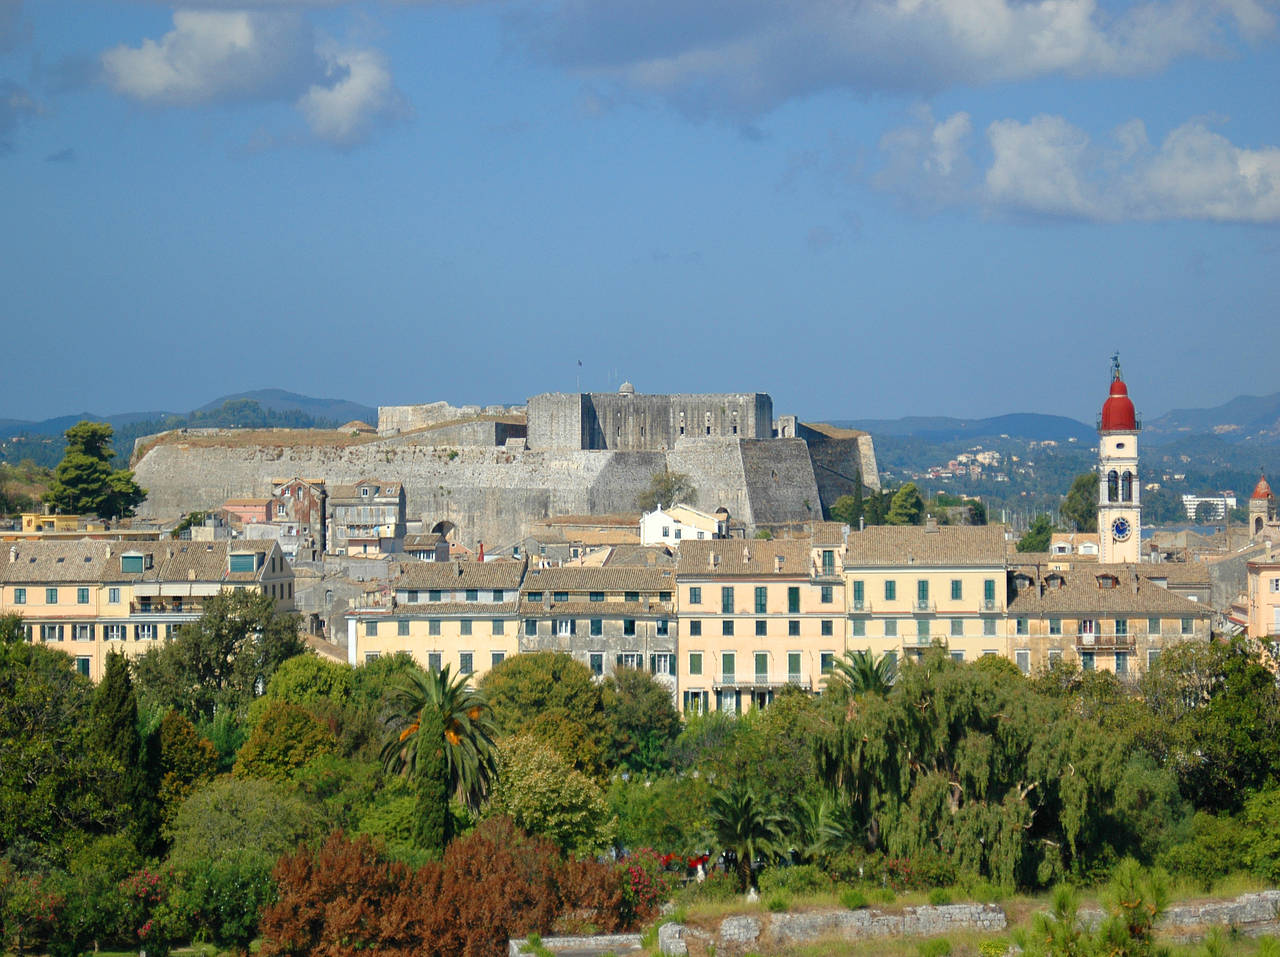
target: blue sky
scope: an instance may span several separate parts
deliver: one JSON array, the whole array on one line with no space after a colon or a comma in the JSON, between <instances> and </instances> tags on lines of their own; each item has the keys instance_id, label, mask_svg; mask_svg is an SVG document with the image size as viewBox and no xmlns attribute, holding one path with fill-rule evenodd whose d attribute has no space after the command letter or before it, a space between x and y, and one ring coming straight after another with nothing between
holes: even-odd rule
<instances>
[{"instance_id":1,"label":"blue sky","mask_svg":"<svg viewBox=\"0 0 1280 957\"><path fill-rule=\"evenodd\" d=\"M770 391L777 409L815 418L1053 411L1091 421L1105 393L1109 353L1120 350L1135 401L1147 415L1273 390L1280 253L1280 70L1276 0L588 0L349 3L333 0L192 3L0 0L0 313L8 345L0 418L192 407L224 393L271 386L368 403L515 402L541 390L612 389L628 378L642 391Z\"/></svg>"}]
</instances>

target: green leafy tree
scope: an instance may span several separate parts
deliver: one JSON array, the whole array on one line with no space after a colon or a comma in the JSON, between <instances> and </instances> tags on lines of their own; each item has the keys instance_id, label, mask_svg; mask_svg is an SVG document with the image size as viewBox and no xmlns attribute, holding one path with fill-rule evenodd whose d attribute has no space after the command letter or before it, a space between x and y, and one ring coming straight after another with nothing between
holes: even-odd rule
<instances>
[{"instance_id":1,"label":"green leafy tree","mask_svg":"<svg viewBox=\"0 0 1280 957\"><path fill-rule=\"evenodd\" d=\"M619 775L611 781L608 797L610 812L618 821L617 841L621 846L631 848L654 848L664 852L680 852L691 856L696 851L705 850L706 812L710 789L704 775L664 775L651 779L629 774L626 779Z\"/></svg>"},{"instance_id":2,"label":"green leafy tree","mask_svg":"<svg viewBox=\"0 0 1280 957\"><path fill-rule=\"evenodd\" d=\"M135 483L132 471L112 469L111 463L114 453L111 448L112 428L109 424L83 421L65 431L67 443L64 457L55 470L53 482L45 497L46 501L60 511L70 514L93 514L109 518L132 515L135 508L146 496L146 491Z\"/></svg>"},{"instance_id":3,"label":"green leafy tree","mask_svg":"<svg viewBox=\"0 0 1280 957\"><path fill-rule=\"evenodd\" d=\"M279 665L307 649L299 633L297 615L280 613L273 598L252 591L225 591L206 599L204 611L199 619L181 627L174 638L160 646L151 648L136 664L139 684L146 700L178 709L194 720L212 721L220 708L243 717L249 705L269 683Z\"/></svg>"},{"instance_id":4,"label":"green leafy tree","mask_svg":"<svg viewBox=\"0 0 1280 957\"><path fill-rule=\"evenodd\" d=\"M233 772L237 777L260 777L282 782L291 780L303 766L318 756L335 754L339 749L333 733L303 707L283 701L275 701L270 704L240 751Z\"/></svg>"},{"instance_id":5,"label":"green leafy tree","mask_svg":"<svg viewBox=\"0 0 1280 957\"><path fill-rule=\"evenodd\" d=\"M1035 518L1027 532L1020 538L1016 546L1017 552L1044 552L1048 550L1054 528L1049 516L1042 514Z\"/></svg>"},{"instance_id":6,"label":"green leafy tree","mask_svg":"<svg viewBox=\"0 0 1280 957\"><path fill-rule=\"evenodd\" d=\"M689 475L668 470L652 474L648 487L637 497L636 504L637 508L644 512L650 512L660 506L668 507L674 504L696 505L698 492Z\"/></svg>"},{"instance_id":7,"label":"green leafy tree","mask_svg":"<svg viewBox=\"0 0 1280 957\"><path fill-rule=\"evenodd\" d=\"M911 482L903 484L894 494L886 518L886 523L890 525L918 525L922 523L924 512L924 504L917 486Z\"/></svg>"},{"instance_id":8,"label":"green leafy tree","mask_svg":"<svg viewBox=\"0 0 1280 957\"><path fill-rule=\"evenodd\" d=\"M853 493L840 496L830 508L830 519L841 522L853 527L857 526L864 513L864 489L861 476L856 474Z\"/></svg>"},{"instance_id":9,"label":"green leafy tree","mask_svg":"<svg viewBox=\"0 0 1280 957\"><path fill-rule=\"evenodd\" d=\"M615 835L617 822L610 814L604 793L594 781L570 767L563 757L547 743L531 736L524 735L507 739L499 745L499 773L487 814L509 816L522 830L547 837L568 854L585 855L598 853L608 847Z\"/></svg>"},{"instance_id":10,"label":"green leafy tree","mask_svg":"<svg viewBox=\"0 0 1280 957\"><path fill-rule=\"evenodd\" d=\"M1097 532L1097 515L1099 491L1099 474L1095 471L1090 471L1076 476L1060 509L1061 518L1073 525L1078 532Z\"/></svg>"},{"instance_id":11,"label":"green leafy tree","mask_svg":"<svg viewBox=\"0 0 1280 957\"><path fill-rule=\"evenodd\" d=\"M1044 886L1066 872L1084 872L1120 850L1143 845L1137 830L1157 819L1171 825L1179 809L1169 787L1150 784L1151 767L1133 763L1133 735L1103 732L1071 699L1041 696L1028 683L1004 670L954 663L942 650L934 650L903 670L887 695L866 695L836 719L830 734L818 737L819 774L847 800L866 847L913 859L944 858L960 870L982 875L1003 887ZM1165 804L1138 817L1131 809L1144 801Z\"/></svg>"},{"instance_id":12,"label":"green leafy tree","mask_svg":"<svg viewBox=\"0 0 1280 957\"><path fill-rule=\"evenodd\" d=\"M433 807L452 794L471 811L479 811L497 772L494 739L496 731L488 702L482 692L469 688L467 675L451 676L448 666L437 672L410 671L390 695L386 742L381 755L388 771L404 775L423 796L423 810L434 816L447 812L447 806L438 811ZM448 832L450 818L445 817L445 843L452 836ZM444 742L442 757L439 738Z\"/></svg>"},{"instance_id":13,"label":"green leafy tree","mask_svg":"<svg viewBox=\"0 0 1280 957\"><path fill-rule=\"evenodd\" d=\"M159 728L158 761L158 796L163 829L167 830L188 796L200 786L212 780L218 769L218 754L212 743L200 737L191 722L175 709L166 713Z\"/></svg>"},{"instance_id":14,"label":"green leafy tree","mask_svg":"<svg viewBox=\"0 0 1280 957\"><path fill-rule=\"evenodd\" d=\"M549 742L577 769L598 779L605 778L605 760L609 731L601 690L588 667L566 654L555 652L533 652L509 657L486 674L479 685L491 707L495 726L501 736L529 733Z\"/></svg>"},{"instance_id":15,"label":"green leafy tree","mask_svg":"<svg viewBox=\"0 0 1280 957\"><path fill-rule=\"evenodd\" d=\"M91 744L93 685L73 668L65 653L22 641L0 643L0 857L17 845L47 864L60 864L66 844L79 834L119 831L133 811L130 807L109 802L106 796L119 790L124 775L119 763Z\"/></svg>"},{"instance_id":16,"label":"green leafy tree","mask_svg":"<svg viewBox=\"0 0 1280 957\"><path fill-rule=\"evenodd\" d=\"M969 524L975 526L984 526L988 524L988 512L985 503L975 498L968 503L969 513Z\"/></svg>"},{"instance_id":17,"label":"green leafy tree","mask_svg":"<svg viewBox=\"0 0 1280 957\"><path fill-rule=\"evenodd\" d=\"M673 704L670 691L651 675L641 669L619 668L604 683L602 695L604 708L611 733L608 760L610 765L637 771L655 772L669 765L669 751L681 729L680 718Z\"/></svg>"},{"instance_id":18,"label":"green leafy tree","mask_svg":"<svg viewBox=\"0 0 1280 957\"><path fill-rule=\"evenodd\" d=\"M857 650L846 652L842 657L832 662L832 671L824 679L824 689L840 698L856 698L865 693L885 694L892 686L896 673L894 662L887 656L877 658L868 651Z\"/></svg>"},{"instance_id":19,"label":"green leafy tree","mask_svg":"<svg viewBox=\"0 0 1280 957\"><path fill-rule=\"evenodd\" d=\"M779 814L749 786L735 785L712 795L708 809L708 824L710 836L718 846L733 852L737 858L737 872L740 889L747 890L751 883L751 864L757 856L770 857L785 849L784 826L783 817Z\"/></svg>"},{"instance_id":20,"label":"green leafy tree","mask_svg":"<svg viewBox=\"0 0 1280 957\"><path fill-rule=\"evenodd\" d=\"M221 776L192 793L180 808L170 829L171 843L170 861L176 870L182 871L202 861L218 860L241 848L252 848L274 858L316 835L320 822L316 811L285 785L262 779Z\"/></svg>"},{"instance_id":21,"label":"green leafy tree","mask_svg":"<svg viewBox=\"0 0 1280 957\"><path fill-rule=\"evenodd\" d=\"M139 848L149 850L153 845L159 825L156 797L149 785L144 762L145 758L142 739L139 731L137 701L124 655L114 651L108 654L103 678L96 690L91 711L91 745L118 768L120 775L109 792L102 797L111 804L132 809L131 831Z\"/></svg>"}]
</instances>

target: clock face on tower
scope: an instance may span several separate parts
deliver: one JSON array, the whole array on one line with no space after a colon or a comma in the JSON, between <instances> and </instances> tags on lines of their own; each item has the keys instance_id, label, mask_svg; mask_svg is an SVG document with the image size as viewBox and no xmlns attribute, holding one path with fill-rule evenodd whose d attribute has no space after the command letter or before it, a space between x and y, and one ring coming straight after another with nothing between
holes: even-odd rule
<instances>
[{"instance_id":1,"label":"clock face on tower","mask_svg":"<svg viewBox=\"0 0 1280 957\"><path fill-rule=\"evenodd\" d=\"M1115 519L1112 523L1111 530L1115 541L1122 542L1128 539L1131 533L1131 527L1129 521L1123 517Z\"/></svg>"}]
</instances>

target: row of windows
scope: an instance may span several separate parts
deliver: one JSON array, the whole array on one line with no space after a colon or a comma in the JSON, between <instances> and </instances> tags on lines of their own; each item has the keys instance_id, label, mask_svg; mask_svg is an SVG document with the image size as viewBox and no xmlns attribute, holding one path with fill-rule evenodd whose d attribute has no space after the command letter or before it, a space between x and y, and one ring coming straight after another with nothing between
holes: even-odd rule
<instances>
[{"instance_id":1,"label":"row of windows","mask_svg":"<svg viewBox=\"0 0 1280 957\"><path fill-rule=\"evenodd\" d=\"M754 621L754 634L758 637L768 637L768 620L759 619ZM690 637L697 637L703 634L703 622L699 620L690 620L687 624ZM721 619L721 635L730 636L735 635L735 619ZM787 635L793 637L799 636L801 632L801 621L797 619L787 620ZM834 632L834 623L832 619L821 619L820 624L820 632L822 636L832 636Z\"/></svg>"},{"instance_id":2,"label":"row of windows","mask_svg":"<svg viewBox=\"0 0 1280 957\"><path fill-rule=\"evenodd\" d=\"M178 625L171 623L160 624L146 623L130 625L121 623L97 625L91 623L53 624L23 625L26 638L31 641L37 635L42 642L59 642L69 638L73 641L94 641L100 632L102 639L107 641L118 640L122 641L132 636L133 640L154 640L160 637L162 626L164 637L171 638Z\"/></svg>"},{"instance_id":3,"label":"row of windows","mask_svg":"<svg viewBox=\"0 0 1280 957\"><path fill-rule=\"evenodd\" d=\"M916 636L927 638L934 635L941 636L942 632L934 629L929 619L917 619L915 623ZM965 637L965 619L959 618L948 619L947 633L953 637ZM851 624L852 637L865 637L867 633L866 619L852 619ZM884 619L883 624L885 637L897 637L899 633L899 622L895 619ZM990 637L997 635L997 618L983 618L983 637Z\"/></svg>"},{"instance_id":4,"label":"row of windows","mask_svg":"<svg viewBox=\"0 0 1280 957\"><path fill-rule=\"evenodd\" d=\"M734 614L735 586L721 586L721 614ZM756 613L763 614L767 610L767 586L754 586L754 600ZM800 606L800 587L790 585L787 589L787 605L789 613L798 613ZM865 602L865 581L855 579L852 583L853 599L856 607ZM930 597L930 582L926 579L917 579L917 601L923 604L928 602ZM964 600L964 584L962 579L951 579L950 584L950 600L959 601ZM996 579L985 579L983 585L983 598L985 602L994 603L996 596ZM897 600L897 580L888 579L883 582L884 599L891 602ZM689 586L689 605L701 605L703 599L701 586ZM833 590L831 585L822 585L820 591L821 603L833 602ZM825 563L824 553L824 573L832 571Z\"/></svg>"},{"instance_id":5,"label":"row of windows","mask_svg":"<svg viewBox=\"0 0 1280 957\"><path fill-rule=\"evenodd\" d=\"M427 603L438 603L444 600L442 596L446 594L450 597L446 600L453 600L457 593L452 591L446 592L436 589L431 589L425 591ZM420 603L423 591L419 590L406 590L406 603L415 604ZM506 600L506 592L502 589L485 589L489 593L493 602L502 602ZM470 602L477 602L480 589L465 589L465 601Z\"/></svg>"},{"instance_id":6,"label":"row of windows","mask_svg":"<svg viewBox=\"0 0 1280 957\"><path fill-rule=\"evenodd\" d=\"M1130 674L1130 652L1116 651L1113 660L1114 674L1121 676ZM1015 651L1015 663L1023 674L1029 674L1031 669L1031 654L1029 649L1020 649ZM1095 671L1097 664L1095 652L1085 651L1080 653L1080 663L1082 671ZM1062 652L1056 648L1048 651L1048 663L1051 668L1062 659ZM1147 667L1152 667L1159 657L1160 651L1156 649L1149 649L1147 653Z\"/></svg>"},{"instance_id":7,"label":"row of windows","mask_svg":"<svg viewBox=\"0 0 1280 957\"><path fill-rule=\"evenodd\" d=\"M721 586L721 614L733 614L735 610L735 586ZM766 614L768 606L768 588L764 586L756 586L753 591L755 614ZM796 586L787 586L787 612L795 614L800 612L800 588ZM702 604L702 587L692 585L689 589L689 605L698 605ZM821 585L820 590L820 602L829 605L834 599L832 585Z\"/></svg>"},{"instance_id":8,"label":"row of windows","mask_svg":"<svg viewBox=\"0 0 1280 957\"><path fill-rule=\"evenodd\" d=\"M552 591L552 603L567 603L570 599L570 592L564 591ZM538 591L531 591L526 593L526 601L534 604L544 602L544 592ZM637 591L625 591L623 601L630 603L638 603L641 599L641 593ZM588 596L589 602L604 602L607 594L603 591L589 591ZM669 603L672 599L672 591L659 591L657 595L658 601ZM499 593L495 592L495 596Z\"/></svg>"},{"instance_id":9,"label":"row of windows","mask_svg":"<svg viewBox=\"0 0 1280 957\"><path fill-rule=\"evenodd\" d=\"M737 653L730 651L720 652L720 675L727 681L733 679L737 673ZM770 670L770 652L754 652L751 658L754 669L754 676L761 680L767 680ZM803 653L798 651L788 651L787 656L787 679L799 679L803 677ZM688 675L701 677L704 673L704 652L691 650L688 654ZM821 652L820 657L820 669L823 674L829 674L834 666L835 652Z\"/></svg>"},{"instance_id":10,"label":"row of windows","mask_svg":"<svg viewBox=\"0 0 1280 957\"><path fill-rule=\"evenodd\" d=\"M577 619L558 618L551 621L552 634L566 636L577 635ZM399 619L395 621L397 637L408 637L411 633L411 619ZM494 618L490 622L490 633L496 637L506 634L506 620ZM603 618L588 619L588 629L591 636L603 636ZM655 633L659 638L670 635L670 620L658 619L655 623ZM458 619L459 634L466 637L473 634L474 619ZM429 619L427 623L427 635L432 636L442 635L442 619ZM526 618L524 622L524 634L533 637L537 635L539 618ZM637 634L636 619L622 619L623 634L629 636ZM380 622L372 620L365 623L365 633L367 637L378 637Z\"/></svg>"},{"instance_id":11,"label":"row of windows","mask_svg":"<svg viewBox=\"0 0 1280 957\"><path fill-rule=\"evenodd\" d=\"M277 585L273 583L270 587L271 598L293 598L293 582L289 581ZM16 586L13 590L13 605L28 605L28 588ZM75 603L81 605L90 605L90 587L75 587ZM48 587L44 589L46 606L59 604L60 589L56 587ZM117 587L107 587L108 604L121 604L121 589ZM139 597L139 603L148 604L151 600L150 596ZM180 598L174 600L180 605Z\"/></svg>"},{"instance_id":12,"label":"row of windows","mask_svg":"<svg viewBox=\"0 0 1280 957\"><path fill-rule=\"evenodd\" d=\"M1127 619L1080 619L1079 624L1079 634L1084 637L1099 635L1125 637L1131 634L1131 621ZM1162 634L1162 619L1153 617L1146 619L1147 635L1156 636ZM1048 618L1048 635L1059 636L1063 634L1063 618ZM1029 635L1030 621L1027 617L1017 617L1015 621L1015 634L1021 636ZM1194 634L1194 618L1181 618L1180 623L1180 633L1185 635ZM1109 633L1104 630L1109 623L1114 629Z\"/></svg>"}]
</instances>

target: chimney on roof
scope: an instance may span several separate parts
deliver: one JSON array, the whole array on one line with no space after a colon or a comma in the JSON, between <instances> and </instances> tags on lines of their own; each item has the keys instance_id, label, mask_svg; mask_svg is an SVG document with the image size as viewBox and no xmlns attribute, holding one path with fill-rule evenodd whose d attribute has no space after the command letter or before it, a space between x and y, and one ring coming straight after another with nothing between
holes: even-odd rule
<instances>
[{"instance_id":1,"label":"chimney on roof","mask_svg":"<svg viewBox=\"0 0 1280 957\"><path fill-rule=\"evenodd\" d=\"M719 555L713 550L709 552L709 564L712 569L718 568L719 563Z\"/></svg>"},{"instance_id":2,"label":"chimney on roof","mask_svg":"<svg viewBox=\"0 0 1280 957\"><path fill-rule=\"evenodd\" d=\"M17 562L18 552L16 545L12 545L10 549L10 554L9 558L11 564Z\"/></svg>"},{"instance_id":3,"label":"chimney on roof","mask_svg":"<svg viewBox=\"0 0 1280 957\"><path fill-rule=\"evenodd\" d=\"M455 568L456 566L456 574L459 578L463 576L464 572L461 562L457 562Z\"/></svg>"},{"instance_id":4,"label":"chimney on roof","mask_svg":"<svg viewBox=\"0 0 1280 957\"><path fill-rule=\"evenodd\" d=\"M189 581L195 581L197 577L195 567L189 568L187 577Z\"/></svg>"},{"instance_id":5,"label":"chimney on roof","mask_svg":"<svg viewBox=\"0 0 1280 957\"><path fill-rule=\"evenodd\" d=\"M926 516L925 529L926 532L937 532L938 526L936 517L931 514Z\"/></svg>"},{"instance_id":6,"label":"chimney on roof","mask_svg":"<svg viewBox=\"0 0 1280 957\"><path fill-rule=\"evenodd\" d=\"M775 557L775 572L780 574L783 570L783 566L785 561L785 556L781 554L777 554Z\"/></svg>"},{"instance_id":7,"label":"chimney on roof","mask_svg":"<svg viewBox=\"0 0 1280 957\"><path fill-rule=\"evenodd\" d=\"M744 545L743 554L743 564L749 564L751 560L751 554L749 545Z\"/></svg>"}]
</instances>

